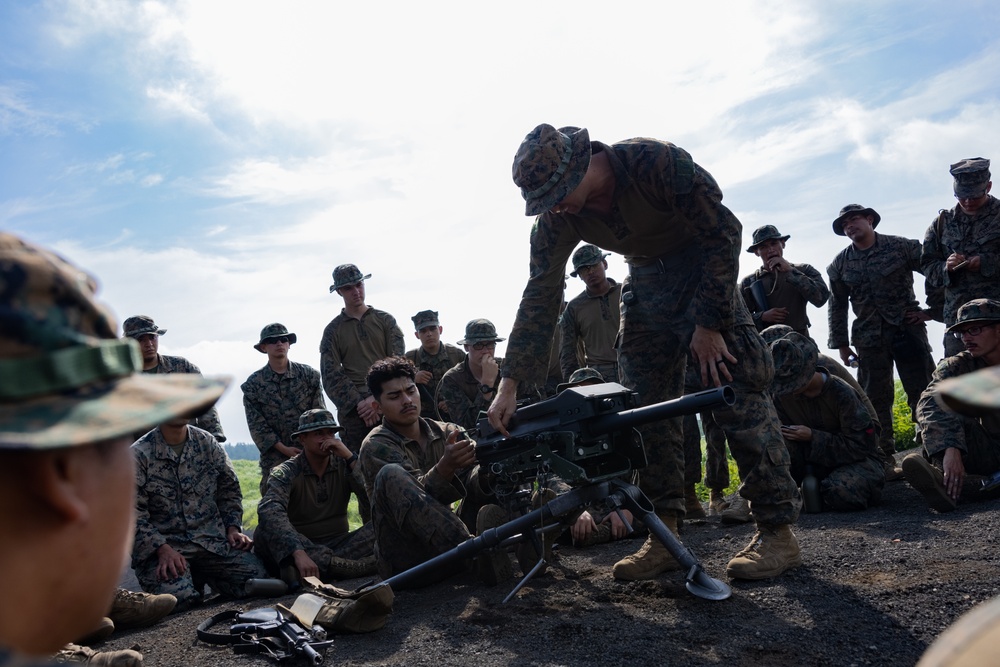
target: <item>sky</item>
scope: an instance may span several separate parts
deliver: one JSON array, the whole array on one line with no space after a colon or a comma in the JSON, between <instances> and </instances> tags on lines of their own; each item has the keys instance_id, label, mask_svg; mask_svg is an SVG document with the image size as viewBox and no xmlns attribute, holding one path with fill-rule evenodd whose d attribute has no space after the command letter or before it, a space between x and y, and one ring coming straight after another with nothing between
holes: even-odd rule
<instances>
[{"instance_id":1,"label":"sky","mask_svg":"<svg viewBox=\"0 0 1000 667\"><path fill-rule=\"evenodd\" d=\"M527 278L530 226L509 170L519 142L537 123L588 127L591 138L608 143L645 135L682 146L715 177L743 227L744 249L758 225L773 224L789 236L785 258L824 269L848 240L833 234L830 224L844 204L861 203L880 212L882 233L921 239L938 210L955 206L948 166L964 157L1000 157L1000 14L991 2L590 2L318 2L130 2L60 0L0 2L0 228L57 250L99 278L102 298L120 318L146 313L168 332L160 340L161 353L185 356L207 373L235 378L218 407L229 442L250 442L238 385L267 359L252 348L265 324L282 321L299 337L289 357L318 368L321 332L344 303L328 291L334 266L351 262L373 276L366 282L368 304L395 315L411 347L416 347L410 316L423 309L439 310L447 343L461 339L466 321L485 316L508 334ZM828 330L826 309L809 308L813 336L825 351ZM627 271L621 256L610 256L608 275L621 281ZM941 357L943 326L932 322L928 332L937 357ZM741 252L740 277L756 269L758 258ZM584 289L579 279L570 279L569 297Z\"/></svg>"}]
</instances>

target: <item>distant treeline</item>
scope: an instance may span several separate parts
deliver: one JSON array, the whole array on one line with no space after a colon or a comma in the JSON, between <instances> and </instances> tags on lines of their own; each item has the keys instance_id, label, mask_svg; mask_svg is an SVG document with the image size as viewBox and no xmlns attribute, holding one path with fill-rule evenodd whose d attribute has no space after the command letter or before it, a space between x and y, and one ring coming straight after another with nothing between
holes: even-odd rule
<instances>
[{"instance_id":1,"label":"distant treeline","mask_svg":"<svg viewBox=\"0 0 1000 667\"><path fill-rule=\"evenodd\" d=\"M234 444L224 444L225 449L229 456L230 460L259 460L259 451L255 444L239 443Z\"/></svg>"}]
</instances>

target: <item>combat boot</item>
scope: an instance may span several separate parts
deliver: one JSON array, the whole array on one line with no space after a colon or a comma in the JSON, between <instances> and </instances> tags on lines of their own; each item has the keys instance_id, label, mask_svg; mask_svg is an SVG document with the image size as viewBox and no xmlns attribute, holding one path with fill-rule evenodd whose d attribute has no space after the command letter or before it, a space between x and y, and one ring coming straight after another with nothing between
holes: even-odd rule
<instances>
[{"instance_id":1,"label":"combat boot","mask_svg":"<svg viewBox=\"0 0 1000 667\"><path fill-rule=\"evenodd\" d=\"M685 519L692 520L706 519L707 515L696 492L694 484L685 488Z\"/></svg>"},{"instance_id":2,"label":"combat boot","mask_svg":"<svg viewBox=\"0 0 1000 667\"><path fill-rule=\"evenodd\" d=\"M943 473L925 459L921 453L914 453L905 457L902 463L902 469L909 484L916 490L922 494L930 507L940 512L950 512L956 508L956 503L949 495L945 487Z\"/></svg>"},{"instance_id":3,"label":"combat boot","mask_svg":"<svg viewBox=\"0 0 1000 667\"><path fill-rule=\"evenodd\" d=\"M727 523L731 524L740 523L747 523L751 521L751 513L749 501L736 493L728 502L727 506L720 512L720 519L722 523Z\"/></svg>"},{"instance_id":4,"label":"combat boot","mask_svg":"<svg viewBox=\"0 0 1000 667\"><path fill-rule=\"evenodd\" d=\"M352 579L375 574L377 569L375 555L371 555L360 559L352 559L339 557L335 556L331 557L329 564L329 576L336 580L345 579Z\"/></svg>"},{"instance_id":5,"label":"combat boot","mask_svg":"<svg viewBox=\"0 0 1000 667\"><path fill-rule=\"evenodd\" d=\"M719 489L713 489L710 491L709 514L712 516L718 516L728 507L728 503L725 499L723 490Z\"/></svg>"},{"instance_id":6,"label":"combat boot","mask_svg":"<svg viewBox=\"0 0 1000 667\"><path fill-rule=\"evenodd\" d=\"M143 667L143 657L141 653L133 649L103 652L99 652L84 646L73 644L68 644L52 658L55 663L84 664L93 667Z\"/></svg>"},{"instance_id":7,"label":"combat boot","mask_svg":"<svg viewBox=\"0 0 1000 667\"><path fill-rule=\"evenodd\" d=\"M90 646L98 643L109 637L114 632L115 626L113 622L110 618L104 617L94 629L86 635L78 639L75 643Z\"/></svg>"},{"instance_id":8,"label":"combat boot","mask_svg":"<svg viewBox=\"0 0 1000 667\"><path fill-rule=\"evenodd\" d=\"M497 585L512 578L513 570L509 554L503 549L499 547L494 547L480 552L476 557L476 566L478 578L487 585ZM497 505L489 504L480 508L477 517L477 535L481 535L487 530L501 526L508 522L507 512Z\"/></svg>"},{"instance_id":9,"label":"combat boot","mask_svg":"<svg viewBox=\"0 0 1000 667\"><path fill-rule=\"evenodd\" d=\"M539 561L537 550L533 541L529 539L525 539L517 545L515 552L518 562L523 574L530 572ZM537 509L546 504L557 497L557 493L553 489L548 488L533 492L531 500L532 509ZM552 551L554 543L560 531L550 530L543 533L541 537L545 562L550 564L553 558ZM545 571L546 567L544 566L540 569L539 574Z\"/></svg>"},{"instance_id":10,"label":"combat boot","mask_svg":"<svg viewBox=\"0 0 1000 667\"><path fill-rule=\"evenodd\" d=\"M169 594L152 594L119 588L116 593L112 606L108 616L114 623L115 627L119 629L139 628L152 625L170 614L174 609L177 603L176 597Z\"/></svg>"},{"instance_id":11,"label":"combat boot","mask_svg":"<svg viewBox=\"0 0 1000 667\"><path fill-rule=\"evenodd\" d=\"M617 562L613 569L613 575L616 579L629 581L646 580L651 579L662 573L681 569L680 565L663 544L651 532L638 552ZM674 535L678 535L678 518L672 514L658 515L661 520Z\"/></svg>"},{"instance_id":12,"label":"combat boot","mask_svg":"<svg viewBox=\"0 0 1000 667\"><path fill-rule=\"evenodd\" d=\"M753 580L766 579L778 576L785 571L802 563L800 548L797 539L788 524L772 525L758 525L757 531L749 545L736 555L727 565L727 573L731 578Z\"/></svg>"}]
</instances>

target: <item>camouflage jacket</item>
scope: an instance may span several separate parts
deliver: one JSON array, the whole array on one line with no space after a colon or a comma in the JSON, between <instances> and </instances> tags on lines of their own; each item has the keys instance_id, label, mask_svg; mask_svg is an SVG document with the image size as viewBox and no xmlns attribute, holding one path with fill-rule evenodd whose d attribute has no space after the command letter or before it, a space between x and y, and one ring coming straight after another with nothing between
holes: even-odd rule
<instances>
[{"instance_id":1,"label":"camouflage jacket","mask_svg":"<svg viewBox=\"0 0 1000 667\"><path fill-rule=\"evenodd\" d=\"M839 253L827 269L830 282L831 295L828 308L829 326L829 347L834 350L851 344L861 347L881 346L883 326L901 327L905 313L920 309L913 287L913 273L921 270L920 262L921 244L916 240L876 233L876 241L869 249L859 250L850 245ZM849 342L847 324L847 311L849 301L855 316Z\"/></svg>"},{"instance_id":2,"label":"camouflage jacket","mask_svg":"<svg viewBox=\"0 0 1000 667\"><path fill-rule=\"evenodd\" d=\"M807 335L810 324L806 311L808 302L818 308L826 304L830 296L830 292L819 271L808 264L791 264L792 270L788 272L771 272L759 267L754 273L744 277L740 283L740 290L759 332L771 325L761 320L764 310L781 307L787 308L789 312L785 324L802 334ZM757 303L751 292L751 285L758 281L762 282L768 301L766 309Z\"/></svg>"},{"instance_id":3,"label":"camouflage jacket","mask_svg":"<svg viewBox=\"0 0 1000 667\"><path fill-rule=\"evenodd\" d=\"M288 458L274 449L274 445L279 442L287 446L298 446L291 435L298 427L299 416L307 410L318 408L326 409L318 371L305 364L289 361L288 370L283 374L276 373L267 365L251 374L241 386L244 408L251 437L261 453L261 468L268 469Z\"/></svg>"},{"instance_id":4,"label":"camouflage jacket","mask_svg":"<svg viewBox=\"0 0 1000 667\"><path fill-rule=\"evenodd\" d=\"M610 291L602 296L591 296L586 289L568 303L559 320L561 334L560 363L563 378L568 379L572 373L583 365L591 367L617 364L618 360L615 344L620 324L620 305L622 285L609 278L611 285ZM578 351L582 344L584 358L579 360Z\"/></svg>"},{"instance_id":5,"label":"camouflage jacket","mask_svg":"<svg viewBox=\"0 0 1000 667\"><path fill-rule=\"evenodd\" d=\"M932 287L942 288L944 293L943 320L947 327L954 324L958 308L965 303L975 298L1000 299L1000 200L990 195L988 202L972 216L965 214L957 204L952 210L942 210L926 232L922 249L921 263L923 272ZM980 256L980 268L977 273L966 269L952 272L945 271L945 263L948 256L954 252L970 257Z\"/></svg>"},{"instance_id":6,"label":"camouflage jacket","mask_svg":"<svg viewBox=\"0 0 1000 667\"><path fill-rule=\"evenodd\" d=\"M190 373L202 375L200 369L185 358L165 355L158 355L158 364L155 368L143 371L145 373ZM221 425L216 407L214 405L208 411L190 422L192 425L212 433L219 442L225 442L226 438Z\"/></svg>"},{"instance_id":7,"label":"camouflage jacket","mask_svg":"<svg viewBox=\"0 0 1000 667\"><path fill-rule=\"evenodd\" d=\"M157 549L165 543L176 547L195 544L215 554L224 555L228 553L227 530L229 526L242 527L242 496L237 475L224 449L209 432L189 426L187 440L179 457L165 441L159 428L152 430L131 446L135 457L137 487L135 540L132 553L132 564L136 568L155 555Z\"/></svg>"},{"instance_id":8,"label":"camouflage jacket","mask_svg":"<svg viewBox=\"0 0 1000 667\"><path fill-rule=\"evenodd\" d=\"M465 352L454 345L441 343L437 355L430 355L421 347L406 352L405 356L413 362L418 371L429 371L432 375L431 380L425 385L418 384L418 388L422 388L421 395L422 407L421 416L432 419L436 419L438 414L437 404L434 399L438 385L446 372L456 365L462 362L465 356Z\"/></svg>"},{"instance_id":9,"label":"camouflage jacket","mask_svg":"<svg viewBox=\"0 0 1000 667\"><path fill-rule=\"evenodd\" d=\"M326 326L320 346L322 382L324 389L339 411L345 414L355 409L358 403L369 394L366 384L367 369L377 360L394 355L403 355L405 350L404 337L393 316L383 311L370 307L360 319L348 316L344 310Z\"/></svg>"},{"instance_id":10,"label":"camouflage jacket","mask_svg":"<svg viewBox=\"0 0 1000 667\"><path fill-rule=\"evenodd\" d=\"M308 543L323 544L350 531L347 509L351 493L348 477L353 477L361 485L360 465L356 464L353 472L349 472L343 459L330 455L325 472L321 477L313 469L305 453L301 453L276 466L271 472L266 492L258 506L259 523L262 535L266 534L269 549L279 563L295 551L304 548Z\"/></svg>"},{"instance_id":11,"label":"camouflage jacket","mask_svg":"<svg viewBox=\"0 0 1000 667\"><path fill-rule=\"evenodd\" d=\"M538 385L545 367L537 361L546 358L559 311L567 261L581 240L624 256L629 265L640 266L661 262L682 262L693 267L690 280L672 287L667 297L685 320L717 331L741 324L752 324L745 308L735 306L737 259L742 239L742 224L721 202L723 194L710 174L695 163L686 151L670 143L649 139L633 139L609 146L592 141L593 150L607 154L616 181L610 215L589 212L557 214L549 211L537 217L531 231L530 272L508 344L503 376Z\"/></svg>"},{"instance_id":12,"label":"camouflage jacket","mask_svg":"<svg viewBox=\"0 0 1000 667\"><path fill-rule=\"evenodd\" d=\"M963 351L956 355L944 359L937 365L930 383L921 395L916 408L917 421L921 430L923 445L929 455L942 454L946 448L954 447L964 453L968 451L962 422L968 418L942 408L935 399L938 385L944 380L968 374L987 367L987 363L980 358L973 357L969 352ZM983 428L993 439L1000 440L1000 415L986 415L980 419Z\"/></svg>"},{"instance_id":13,"label":"camouflage jacket","mask_svg":"<svg viewBox=\"0 0 1000 667\"><path fill-rule=\"evenodd\" d=\"M480 384L475 378L469 365L468 354L464 359L445 374L438 386L434 404L442 403L446 406L452 422L467 430L471 430L476 427L480 414L488 409L494 394L487 398L481 391ZM492 388L496 392L504 365L504 358L495 358L500 370Z\"/></svg>"}]
</instances>

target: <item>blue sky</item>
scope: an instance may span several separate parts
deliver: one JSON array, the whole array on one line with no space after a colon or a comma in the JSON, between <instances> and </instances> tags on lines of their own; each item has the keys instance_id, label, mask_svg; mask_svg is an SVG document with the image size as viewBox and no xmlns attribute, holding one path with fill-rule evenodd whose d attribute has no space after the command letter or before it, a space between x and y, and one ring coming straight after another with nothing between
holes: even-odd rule
<instances>
[{"instance_id":1,"label":"blue sky","mask_svg":"<svg viewBox=\"0 0 1000 667\"><path fill-rule=\"evenodd\" d=\"M189 357L207 373L232 375L236 382L220 403L223 424L232 440L248 440L238 384L265 361L252 347L263 324L281 320L300 336L291 358L318 367L319 334L343 304L327 291L333 266L351 261L370 274L368 302L395 315L409 338L411 314L426 308L440 310L448 342L460 339L466 321L486 316L508 332L527 273L528 220L510 176L511 158L524 135L538 122L588 127L593 138L607 142L644 135L677 142L715 176L744 227L744 248L754 228L771 222L790 236L785 256L824 269L844 243L829 227L841 206L857 201L881 212L880 232L920 239L938 209L954 206L947 165L970 155L1000 158L1000 20L992 2L830 2L585 2L425 3L227 2L88 2L0 3L0 227L55 248L100 277L103 297L121 318L146 313L168 330L160 350ZM825 309L812 311L814 337L824 346L827 334ZM626 273L621 258L612 256L609 274L619 279ZM931 325L931 341L940 355L942 326ZM740 276L755 268L756 257L744 253Z\"/></svg>"}]
</instances>

